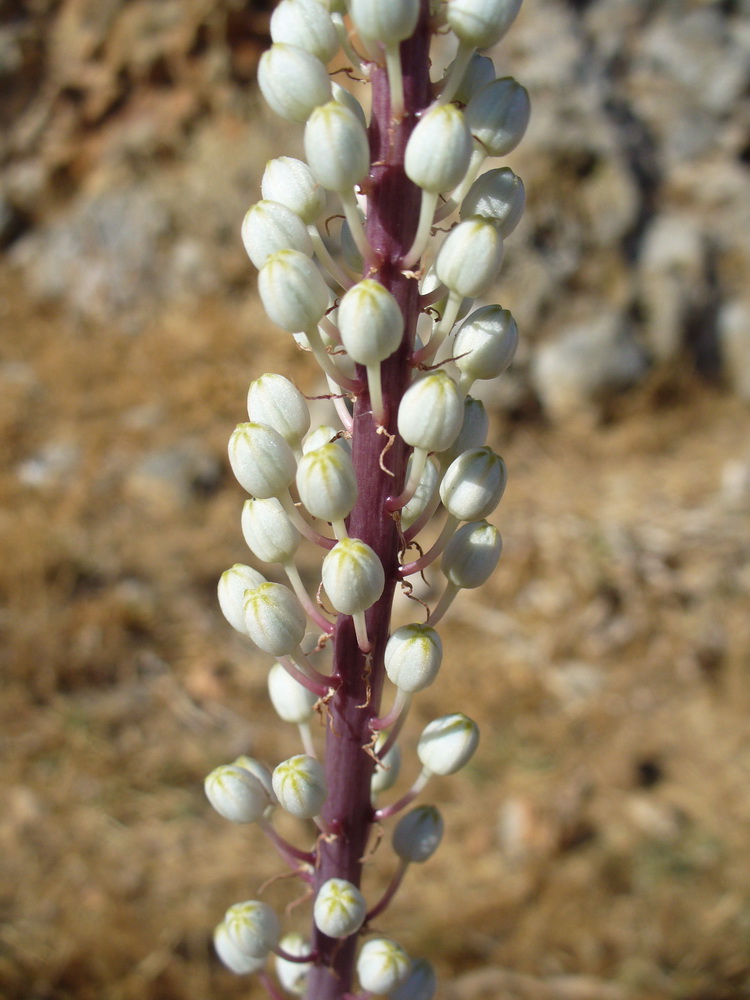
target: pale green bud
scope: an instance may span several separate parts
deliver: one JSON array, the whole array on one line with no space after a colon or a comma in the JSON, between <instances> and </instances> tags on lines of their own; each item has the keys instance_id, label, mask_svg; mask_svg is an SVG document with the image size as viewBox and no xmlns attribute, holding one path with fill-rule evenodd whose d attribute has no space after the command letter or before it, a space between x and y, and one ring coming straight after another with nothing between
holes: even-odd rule
<instances>
[{"instance_id":1,"label":"pale green bud","mask_svg":"<svg viewBox=\"0 0 750 1000\"><path fill-rule=\"evenodd\" d=\"M312 516L331 522L342 520L347 517L356 503L357 495L357 484L351 456L348 451L336 442L330 442L303 455L298 465L296 479L300 500Z\"/></svg>"},{"instance_id":2,"label":"pale green bud","mask_svg":"<svg viewBox=\"0 0 750 1000\"><path fill-rule=\"evenodd\" d=\"M390 1000L433 1000L437 990L437 979L433 968L428 960L421 958L414 961L410 972L406 979L390 994Z\"/></svg>"},{"instance_id":3,"label":"pale green bud","mask_svg":"<svg viewBox=\"0 0 750 1000\"><path fill-rule=\"evenodd\" d=\"M505 34L518 14L522 0L451 0L447 5L447 22L461 41L475 48L486 49L496 44Z\"/></svg>"},{"instance_id":4,"label":"pale green bud","mask_svg":"<svg viewBox=\"0 0 750 1000\"><path fill-rule=\"evenodd\" d=\"M342 298L338 308L337 321L344 347L355 362L362 365L373 365L382 362L397 350L401 343L404 326L403 316L395 297L380 283L372 279L364 279L351 287Z\"/></svg>"},{"instance_id":5,"label":"pale green bud","mask_svg":"<svg viewBox=\"0 0 750 1000\"><path fill-rule=\"evenodd\" d=\"M271 255L282 250L296 250L312 258L313 250L312 241L305 225L298 215L281 203L268 200L263 200L251 206L244 217L241 229L241 236L245 249L253 264L259 269L263 266Z\"/></svg>"},{"instance_id":6,"label":"pale green bud","mask_svg":"<svg viewBox=\"0 0 750 1000\"><path fill-rule=\"evenodd\" d=\"M436 678L442 661L443 651L442 643L436 630L430 626L416 623L401 627L392 634L386 645L384 656L384 663L387 676L400 689L410 694L415 693L429 686Z\"/></svg>"},{"instance_id":7,"label":"pale green bud","mask_svg":"<svg viewBox=\"0 0 750 1000\"><path fill-rule=\"evenodd\" d=\"M300 160L285 156L268 161L261 182L261 190L263 198L283 204L299 216L306 225L313 224L325 207L326 200L325 191L315 179L307 164Z\"/></svg>"},{"instance_id":8,"label":"pale green bud","mask_svg":"<svg viewBox=\"0 0 750 1000\"><path fill-rule=\"evenodd\" d=\"M305 611L294 593L282 584L267 582L245 593L244 607L245 619L248 635L260 649L276 657L288 655L296 651L305 634L306 620Z\"/></svg>"},{"instance_id":9,"label":"pale green bud","mask_svg":"<svg viewBox=\"0 0 750 1000\"><path fill-rule=\"evenodd\" d=\"M522 139L528 125L531 110L528 91L510 76L493 81L474 95L465 110L467 123L474 138L489 156L497 157L506 155L514 149Z\"/></svg>"},{"instance_id":10,"label":"pale green bud","mask_svg":"<svg viewBox=\"0 0 750 1000\"><path fill-rule=\"evenodd\" d=\"M453 292L464 297L475 298L487 290L495 280L499 272L503 257L503 240L496 227L486 220L478 218L460 222L450 231L441 246L435 264L435 268L438 278Z\"/></svg>"},{"instance_id":11,"label":"pale green bud","mask_svg":"<svg viewBox=\"0 0 750 1000\"><path fill-rule=\"evenodd\" d=\"M469 315L457 331L454 340L453 353L456 365L461 373L471 379L493 379L503 373L512 362L518 343L518 331L516 323L509 311L497 305L491 305L482 307Z\"/></svg>"},{"instance_id":12,"label":"pale green bud","mask_svg":"<svg viewBox=\"0 0 750 1000\"><path fill-rule=\"evenodd\" d=\"M474 182L461 203L460 216L462 220L474 217L482 217L494 223L503 238L511 234L521 220L525 205L525 190L522 180L509 168L503 167L490 170L483 174Z\"/></svg>"},{"instance_id":13,"label":"pale green bud","mask_svg":"<svg viewBox=\"0 0 750 1000\"><path fill-rule=\"evenodd\" d=\"M360 122L363 128L367 130L367 121L365 112L362 106L352 93L336 81L332 81L332 94L334 101L338 102L352 111Z\"/></svg>"},{"instance_id":14,"label":"pale green bud","mask_svg":"<svg viewBox=\"0 0 750 1000\"><path fill-rule=\"evenodd\" d=\"M349 537L341 540L329 551L322 563L322 579L325 590L335 610L345 615L354 615L365 611L377 601L383 592L385 580L382 563L371 547L359 539Z\"/></svg>"},{"instance_id":15,"label":"pale green bud","mask_svg":"<svg viewBox=\"0 0 750 1000\"><path fill-rule=\"evenodd\" d=\"M242 953L258 959L263 958L278 945L280 934L280 924L278 916L268 904L255 900L251 900L234 904L225 912L224 923L229 937Z\"/></svg>"},{"instance_id":16,"label":"pale green bud","mask_svg":"<svg viewBox=\"0 0 750 1000\"><path fill-rule=\"evenodd\" d=\"M221 816L233 822L242 824L256 822L262 817L266 809L272 801L261 781L244 768L236 764L219 766L206 777L204 784L206 796L213 807Z\"/></svg>"},{"instance_id":17,"label":"pale green bud","mask_svg":"<svg viewBox=\"0 0 750 1000\"><path fill-rule=\"evenodd\" d=\"M311 818L319 814L327 795L327 789L323 767L317 759L301 753L277 765L273 773L273 787L279 802L283 809L298 818Z\"/></svg>"},{"instance_id":18,"label":"pale green bud","mask_svg":"<svg viewBox=\"0 0 750 1000\"><path fill-rule=\"evenodd\" d=\"M296 462L291 448L277 431L265 424L246 422L238 425L230 438L228 450L230 465L240 485L250 494L265 499L278 496L285 492L294 478L296 470Z\"/></svg>"},{"instance_id":19,"label":"pale green bud","mask_svg":"<svg viewBox=\"0 0 750 1000\"><path fill-rule=\"evenodd\" d=\"M229 936L226 925L222 923L215 928L213 939L214 948L220 960L231 972L240 975L258 972L265 966L266 956L258 958L245 954L240 950Z\"/></svg>"},{"instance_id":20,"label":"pale green bud","mask_svg":"<svg viewBox=\"0 0 750 1000\"><path fill-rule=\"evenodd\" d=\"M444 776L452 774L463 768L473 755L479 743L479 729L475 722L460 712L435 719L425 727L418 742L417 752L422 765L434 774Z\"/></svg>"},{"instance_id":21,"label":"pale green bud","mask_svg":"<svg viewBox=\"0 0 750 1000\"><path fill-rule=\"evenodd\" d=\"M462 111L452 104L434 106L421 117L407 142L404 167L408 177L421 188L434 194L451 190L460 183L466 173L473 149L472 137Z\"/></svg>"},{"instance_id":22,"label":"pale green bud","mask_svg":"<svg viewBox=\"0 0 750 1000\"><path fill-rule=\"evenodd\" d=\"M382 43L387 46L400 42L412 35L416 26L419 15L419 0L349 0L349 13L359 33Z\"/></svg>"},{"instance_id":23,"label":"pale green bud","mask_svg":"<svg viewBox=\"0 0 750 1000\"><path fill-rule=\"evenodd\" d=\"M304 136L304 145L307 161L314 176L326 189L337 192L347 192L363 179L369 171L369 147L365 129L356 114L338 101L330 101L314 110L306 124Z\"/></svg>"},{"instance_id":24,"label":"pale green bud","mask_svg":"<svg viewBox=\"0 0 750 1000\"><path fill-rule=\"evenodd\" d=\"M454 96L454 100L464 105L468 104L473 95L496 78L494 64L489 57L474 53L471 58ZM449 67L447 72L451 72Z\"/></svg>"},{"instance_id":25,"label":"pale green bud","mask_svg":"<svg viewBox=\"0 0 750 1000\"><path fill-rule=\"evenodd\" d=\"M262 499L253 498L244 502L241 519L241 527L245 541L252 552L261 562L286 564L292 560L300 544L301 536L298 530L292 523L278 500L274 498Z\"/></svg>"},{"instance_id":26,"label":"pale green bud","mask_svg":"<svg viewBox=\"0 0 750 1000\"><path fill-rule=\"evenodd\" d=\"M333 443L343 450L349 455L351 455L351 446L349 441L341 435L340 429L330 425L321 425L312 430L302 444L302 451L304 455L323 447L328 444Z\"/></svg>"},{"instance_id":27,"label":"pale green bud","mask_svg":"<svg viewBox=\"0 0 750 1000\"><path fill-rule=\"evenodd\" d=\"M366 902L361 892L353 883L341 878L332 878L322 884L315 899L313 914L315 925L323 934L333 938L345 938L356 932L362 926L367 910Z\"/></svg>"},{"instance_id":28,"label":"pale green bud","mask_svg":"<svg viewBox=\"0 0 750 1000\"><path fill-rule=\"evenodd\" d=\"M395 852L401 859L410 863L423 863L433 855L439 846L443 836L444 826L439 810L435 806L426 805L417 807L406 814L401 818L394 829L392 837L392 845Z\"/></svg>"},{"instance_id":29,"label":"pale green bud","mask_svg":"<svg viewBox=\"0 0 750 1000\"><path fill-rule=\"evenodd\" d=\"M283 329L292 333L315 328L327 309L329 302L328 288L318 268L308 256L296 250L282 250L270 256L258 274L258 291L265 310L271 320Z\"/></svg>"},{"instance_id":30,"label":"pale green bud","mask_svg":"<svg viewBox=\"0 0 750 1000\"><path fill-rule=\"evenodd\" d=\"M302 996L305 992L312 963L293 962L276 955L275 962L276 973L283 989L297 996ZM310 954L310 942L297 932L293 932L284 936L280 942L280 948L288 954L297 957L302 957Z\"/></svg>"},{"instance_id":31,"label":"pale green bud","mask_svg":"<svg viewBox=\"0 0 750 1000\"><path fill-rule=\"evenodd\" d=\"M463 408L461 396L455 382L443 370L436 370L413 384L402 397L398 413L398 431L406 443L426 451L440 452L449 447L458 435L463 419Z\"/></svg>"},{"instance_id":32,"label":"pale green bud","mask_svg":"<svg viewBox=\"0 0 750 1000\"><path fill-rule=\"evenodd\" d=\"M483 446L486 440L489 428L489 419L483 403L474 397L467 396L463 405L463 422L458 436L451 447L439 455L445 469L459 454L471 449Z\"/></svg>"},{"instance_id":33,"label":"pale green bud","mask_svg":"<svg viewBox=\"0 0 750 1000\"><path fill-rule=\"evenodd\" d=\"M278 432L291 447L297 447L310 427L310 416L306 399L293 383L280 374L266 373L251 383L248 391L247 402L248 417L251 422L264 424L271 427Z\"/></svg>"},{"instance_id":34,"label":"pale green bud","mask_svg":"<svg viewBox=\"0 0 750 1000\"><path fill-rule=\"evenodd\" d=\"M504 460L487 447L465 451L457 457L447 469L440 486L440 494L443 505L452 516L463 521L476 521L486 517L495 509L501 498L507 482L507 472Z\"/></svg>"},{"instance_id":35,"label":"pale green bud","mask_svg":"<svg viewBox=\"0 0 750 1000\"><path fill-rule=\"evenodd\" d=\"M240 633L247 635L247 630L244 617L244 596L246 591L254 588L265 582L265 577L251 567L241 564L236 564L223 573L218 583L218 598L221 610L230 625Z\"/></svg>"},{"instance_id":36,"label":"pale green bud","mask_svg":"<svg viewBox=\"0 0 750 1000\"><path fill-rule=\"evenodd\" d=\"M308 722L313 714L313 709L317 699L314 693L301 685L281 664L277 663L272 666L268 676L268 688L271 701L276 712L283 721L298 725Z\"/></svg>"},{"instance_id":37,"label":"pale green bud","mask_svg":"<svg viewBox=\"0 0 750 1000\"><path fill-rule=\"evenodd\" d=\"M306 121L315 108L330 100L331 92L330 80L325 66L320 60L303 49L293 45L279 43L274 45L261 56L258 68L258 83L264 98L273 111L289 122L302 123Z\"/></svg>"},{"instance_id":38,"label":"pale green bud","mask_svg":"<svg viewBox=\"0 0 750 1000\"><path fill-rule=\"evenodd\" d=\"M260 761L245 755L240 755L233 763L233 765L242 768L260 781L264 788L268 797L269 805L273 805L277 802L272 788L271 771Z\"/></svg>"},{"instance_id":39,"label":"pale green bud","mask_svg":"<svg viewBox=\"0 0 750 1000\"><path fill-rule=\"evenodd\" d=\"M502 550L502 540L498 529L483 520L464 524L450 540L442 556L441 567L443 573L454 586L464 589L474 589L485 583L496 567Z\"/></svg>"},{"instance_id":40,"label":"pale green bud","mask_svg":"<svg viewBox=\"0 0 750 1000\"><path fill-rule=\"evenodd\" d=\"M410 959L402 947L392 940L381 938L369 940L363 944L357 960L357 972L361 988L375 994L389 994L408 977L411 966Z\"/></svg>"},{"instance_id":41,"label":"pale green bud","mask_svg":"<svg viewBox=\"0 0 750 1000\"><path fill-rule=\"evenodd\" d=\"M274 43L284 43L299 47L309 52L323 63L328 63L339 49L339 39L327 8L320 0L281 0L271 16L270 28L271 38Z\"/></svg>"}]
</instances>

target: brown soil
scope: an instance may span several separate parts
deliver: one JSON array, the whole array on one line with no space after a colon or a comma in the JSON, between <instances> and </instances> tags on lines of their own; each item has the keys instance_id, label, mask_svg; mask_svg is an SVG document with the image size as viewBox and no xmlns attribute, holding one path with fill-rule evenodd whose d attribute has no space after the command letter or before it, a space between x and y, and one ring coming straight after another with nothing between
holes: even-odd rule
<instances>
[{"instance_id":1,"label":"brown soil","mask_svg":"<svg viewBox=\"0 0 750 1000\"><path fill-rule=\"evenodd\" d=\"M508 462L511 483L496 517L507 547L491 585L460 597L444 630L447 659L437 684L416 700L404 747L412 747L421 724L440 711L460 709L477 718L484 736L474 763L457 777L435 780L426 799L440 804L446 821L446 843L426 866L414 871L379 927L437 964L447 998L572 998L732 1000L750 996L750 742L747 721L750 705L750 508L748 410L720 392L674 376L615 407L607 425L553 429L532 421L493 429ZM231 826L210 812L201 783L208 770L244 751L273 763L297 749L295 733L275 722L265 692L266 664L234 635L216 608L215 583L223 568L247 558L238 525L242 496L224 461L225 441L242 414L248 380L267 370L290 371L309 389L309 369L285 338L267 329L253 300L216 304L162 319L137 337L79 328L28 307L4 274L3 393L0 397L2 645L0 879L0 995L8 1000L193 1000L261 996L258 985L226 974L211 953L210 933L229 903L253 896L281 867L258 831ZM367 873L372 896L394 868L386 839ZM265 891L281 907L299 897L299 887L286 879ZM402 786L415 773L414 757L406 753ZM304 906L289 919L304 928Z\"/></svg>"}]
</instances>

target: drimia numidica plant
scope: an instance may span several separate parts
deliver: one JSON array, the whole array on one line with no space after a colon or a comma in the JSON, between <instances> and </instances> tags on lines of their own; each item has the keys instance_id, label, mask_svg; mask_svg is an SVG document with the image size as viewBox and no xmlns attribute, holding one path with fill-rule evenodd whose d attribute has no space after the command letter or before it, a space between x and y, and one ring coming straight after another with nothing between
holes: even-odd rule
<instances>
[{"instance_id":1,"label":"drimia numidica plant","mask_svg":"<svg viewBox=\"0 0 750 1000\"><path fill-rule=\"evenodd\" d=\"M320 1000L388 995L396 1000L429 1000L437 990L432 965L379 934L382 916L411 864L426 862L442 840L443 822L434 805L410 807L432 775L450 775L466 765L478 745L478 727L459 711L431 721L419 736L414 784L396 801L382 801L400 771L398 738L413 696L436 680L444 653L436 627L461 589L479 587L493 572L501 552L500 534L487 520L499 502L507 479L504 461L486 444L487 418L483 404L469 394L475 381L498 378L514 357L518 331L510 313L497 304L473 305L495 283L506 238L518 224L524 205L524 185L508 166L483 170L488 157L503 157L519 143L530 117L527 91L509 76L497 78L492 61L477 52L498 43L518 12L521 0L283 0L271 18L272 45L259 62L259 85L268 105L285 120L304 125L305 162L284 155L267 163L259 200L245 216L241 237L258 274L259 293L269 318L313 355L327 381L331 424L313 427L304 395L282 374L262 374L248 389L248 418L230 435L229 460L247 494L240 525L250 550L283 584L240 562L224 573L219 584L219 603L230 624L274 660L267 678L271 703L283 721L298 726L301 750L272 770L248 756L217 768L205 779L208 798L219 814L236 823L258 823L299 878L313 908L308 934L283 933L279 916L265 900L245 900L231 905L215 932L216 951L231 971L258 974L272 998L290 993ZM394 876L381 899L367 898L364 861L393 819ZM303 846L288 843L272 825L278 809L311 823ZM307 587L294 562L300 544L316 546L322 557L320 580ZM412 581L439 564L440 594L429 604L413 595ZM447 49L450 35L456 55L440 80L430 80L430 42ZM392 605L397 588L412 599L412 623L391 626ZM370 88L370 113L335 79L340 73ZM341 209L340 253L332 252L320 234ZM344 70L327 72L341 48ZM442 526L425 543L422 532L442 519ZM311 718L322 721L313 740Z\"/></svg>"}]
</instances>

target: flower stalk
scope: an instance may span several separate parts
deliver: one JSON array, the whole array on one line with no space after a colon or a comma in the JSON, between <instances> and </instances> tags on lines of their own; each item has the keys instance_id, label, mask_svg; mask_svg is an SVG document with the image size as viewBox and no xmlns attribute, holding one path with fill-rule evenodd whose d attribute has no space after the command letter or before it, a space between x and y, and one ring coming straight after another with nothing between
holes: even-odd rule
<instances>
[{"instance_id":1,"label":"flower stalk","mask_svg":"<svg viewBox=\"0 0 750 1000\"><path fill-rule=\"evenodd\" d=\"M497 529L485 520L500 500L506 477L502 459L485 446L486 414L468 392L476 378L495 377L512 359L517 334L511 315L497 306L466 321L459 354L453 349L456 319L495 281L503 256L503 239L518 222L524 189L512 171L472 188L487 151L507 152L521 137L528 117L526 93L514 80L495 80L491 62L475 52L502 37L521 0L283 0L270 24L274 46L261 62L259 84L270 106L286 120L303 124L306 164L285 156L267 164L261 200L247 212L241 238L259 271L259 293L270 319L312 352L330 388L331 417L342 425L310 428L305 400L283 376L265 375L252 384L248 399L249 423L239 424L230 441L231 468L249 494L241 526L253 555L288 576L292 589L241 563L222 576L220 604L231 625L276 660L269 677L271 700L282 721L297 727L303 750L274 768L270 792L262 770L251 773L236 764L214 770L206 788L215 809L234 822L258 822L312 894L313 912L309 937L280 934L263 903L242 904L241 921L218 926L215 939L221 960L237 973L257 972L272 998L285 991L314 1000L343 1000L377 994L434 996L435 978L429 963L411 960L394 940L361 938L394 897L409 863L427 861L442 837L442 821L434 807L421 807L401 819L392 842L400 862L389 889L368 911L362 870L377 824L405 810L433 775L450 775L468 763L480 737L473 720L459 713L435 720L422 732L416 781L387 805L376 801L398 779L398 740L412 698L436 679L444 654L435 625L461 590L482 585L496 565L502 547ZM433 608L414 601L416 623L391 631L391 611L397 587L410 594L408 578L442 555L445 593ZM329 79L326 66L337 38L372 92L369 122L353 96ZM456 32L458 53L445 81L430 79L430 45L446 24ZM273 811L280 807L318 831L313 848L294 846L274 832ZM338 200L345 267L319 237L325 190ZM323 550L319 595L304 583L294 563L298 546L311 541ZM442 504L448 516L437 544L415 559L406 551ZM456 209L462 211L439 246L433 246L433 225ZM264 951L276 951L278 986L259 962ZM308 725L313 712L325 713L325 747ZM380 708L388 684L390 710Z\"/></svg>"}]
</instances>

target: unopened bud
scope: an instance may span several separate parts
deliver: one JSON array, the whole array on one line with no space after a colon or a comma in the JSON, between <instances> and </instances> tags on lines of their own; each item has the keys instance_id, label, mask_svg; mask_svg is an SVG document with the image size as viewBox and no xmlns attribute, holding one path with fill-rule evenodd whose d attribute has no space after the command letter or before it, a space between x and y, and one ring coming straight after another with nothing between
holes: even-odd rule
<instances>
[{"instance_id":1,"label":"unopened bud","mask_svg":"<svg viewBox=\"0 0 750 1000\"><path fill-rule=\"evenodd\" d=\"M296 473L296 462L291 448L277 431L264 424L246 422L238 425L230 438L228 450L230 465L240 485L249 493L262 499L279 496L287 490Z\"/></svg>"},{"instance_id":2,"label":"unopened bud","mask_svg":"<svg viewBox=\"0 0 750 1000\"><path fill-rule=\"evenodd\" d=\"M241 229L241 236L245 249L253 264L259 269L263 266L271 255L282 250L296 250L312 258L313 250L312 241L305 225L298 215L282 203L264 199L252 206L245 214Z\"/></svg>"},{"instance_id":3,"label":"unopened bud","mask_svg":"<svg viewBox=\"0 0 750 1000\"><path fill-rule=\"evenodd\" d=\"M367 910L366 902L361 892L353 883L341 878L332 878L323 883L318 892L314 905L314 921L316 926L323 934L333 938L345 938L356 932L362 926Z\"/></svg>"},{"instance_id":4,"label":"unopened bud","mask_svg":"<svg viewBox=\"0 0 750 1000\"><path fill-rule=\"evenodd\" d=\"M350 453L335 442L331 442L304 454L297 468L296 483L300 498L305 507L312 516L331 522L339 521L347 517L356 503L357 495L357 483Z\"/></svg>"},{"instance_id":5,"label":"unopened bud","mask_svg":"<svg viewBox=\"0 0 750 1000\"><path fill-rule=\"evenodd\" d=\"M337 192L347 192L365 177L369 170L369 147L365 129L355 113L337 101L330 101L314 110L306 124L304 136L304 145L307 161L314 176L326 189Z\"/></svg>"},{"instance_id":6,"label":"unopened bud","mask_svg":"<svg viewBox=\"0 0 750 1000\"><path fill-rule=\"evenodd\" d=\"M263 198L284 204L301 218L306 225L313 224L325 207L326 198L324 189L314 178L307 163L294 158L284 156L268 161L261 182L261 190Z\"/></svg>"},{"instance_id":7,"label":"unopened bud","mask_svg":"<svg viewBox=\"0 0 750 1000\"><path fill-rule=\"evenodd\" d=\"M230 937L225 924L221 923L215 929L213 938L214 948L220 960L231 972L240 975L258 972L265 966L266 956L258 958L243 953L236 945Z\"/></svg>"},{"instance_id":8,"label":"unopened bud","mask_svg":"<svg viewBox=\"0 0 750 1000\"><path fill-rule=\"evenodd\" d=\"M474 95L465 110L467 122L475 140L488 155L494 157L505 156L515 148L522 139L528 125L530 114L530 102L528 92L514 78L506 77L492 82Z\"/></svg>"},{"instance_id":9,"label":"unopened bud","mask_svg":"<svg viewBox=\"0 0 750 1000\"><path fill-rule=\"evenodd\" d=\"M278 945L280 934L280 924L278 916L268 904L255 899L231 905L224 916L224 924L230 938L241 952L255 958L263 958Z\"/></svg>"},{"instance_id":10,"label":"unopened bud","mask_svg":"<svg viewBox=\"0 0 750 1000\"><path fill-rule=\"evenodd\" d=\"M503 259L503 240L496 227L486 220L478 217L461 222L450 231L441 246L435 264L437 276L451 291L461 296L474 298L485 292L496 279Z\"/></svg>"},{"instance_id":11,"label":"unopened bud","mask_svg":"<svg viewBox=\"0 0 750 1000\"><path fill-rule=\"evenodd\" d=\"M496 567L502 550L502 540L498 529L483 520L464 524L450 540L442 556L441 569L451 584L462 589L474 589L485 583Z\"/></svg>"},{"instance_id":12,"label":"unopened bud","mask_svg":"<svg viewBox=\"0 0 750 1000\"><path fill-rule=\"evenodd\" d=\"M453 189L463 179L469 164L473 148L472 138L463 113L453 104L437 105L421 117L408 140L405 152L404 168L408 177L422 189L435 194Z\"/></svg>"},{"instance_id":13,"label":"unopened bud","mask_svg":"<svg viewBox=\"0 0 750 1000\"><path fill-rule=\"evenodd\" d=\"M247 401L248 418L252 422L261 423L271 427L278 432L291 447L296 448L310 427L310 416L306 400L293 383L280 374L267 373L250 383Z\"/></svg>"},{"instance_id":14,"label":"unopened bud","mask_svg":"<svg viewBox=\"0 0 750 1000\"><path fill-rule=\"evenodd\" d=\"M453 351L456 366L463 375L472 380L483 379L494 379L505 371L512 362L518 343L518 331L516 323L509 311L497 305L487 305L470 314L457 331L454 340Z\"/></svg>"},{"instance_id":15,"label":"unopened bud","mask_svg":"<svg viewBox=\"0 0 750 1000\"><path fill-rule=\"evenodd\" d=\"M385 360L400 346L404 327L404 320L396 299L382 284L372 279L364 279L351 287L342 298L338 308L337 321L344 347L355 362L362 365L373 365Z\"/></svg>"},{"instance_id":16,"label":"unopened bud","mask_svg":"<svg viewBox=\"0 0 750 1000\"><path fill-rule=\"evenodd\" d=\"M328 63L339 49L339 39L326 6L319 0L281 0L271 16L270 29L272 42L289 44L308 51L323 63Z\"/></svg>"},{"instance_id":17,"label":"unopened bud","mask_svg":"<svg viewBox=\"0 0 750 1000\"><path fill-rule=\"evenodd\" d=\"M429 374L412 385L403 396L398 410L398 431L406 443L426 451L441 452L450 446L457 436L463 419L462 399L455 382L442 369Z\"/></svg>"},{"instance_id":18,"label":"unopened bud","mask_svg":"<svg viewBox=\"0 0 750 1000\"><path fill-rule=\"evenodd\" d=\"M283 329L292 333L314 329L328 308L329 300L328 288L316 264L307 255L295 250L282 250L270 256L258 273L258 290L265 310L271 320Z\"/></svg>"},{"instance_id":19,"label":"unopened bud","mask_svg":"<svg viewBox=\"0 0 750 1000\"><path fill-rule=\"evenodd\" d=\"M316 107L324 104L330 99L331 91L330 80L324 64L312 54L294 45L277 43L262 55L258 67L258 84L267 103L279 116L292 123L304 123Z\"/></svg>"},{"instance_id":20,"label":"unopened bud","mask_svg":"<svg viewBox=\"0 0 750 1000\"><path fill-rule=\"evenodd\" d=\"M452 516L462 521L477 521L486 517L495 509L503 494L507 479L507 471L503 459L486 446L465 452L456 458L447 469L440 486L440 494L443 505Z\"/></svg>"},{"instance_id":21,"label":"unopened bud","mask_svg":"<svg viewBox=\"0 0 750 1000\"><path fill-rule=\"evenodd\" d=\"M444 776L452 774L463 768L473 755L479 743L479 729L475 722L460 712L436 719L425 727L418 742L417 751L421 763L433 774Z\"/></svg>"},{"instance_id":22,"label":"unopened bud","mask_svg":"<svg viewBox=\"0 0 750 1000\"><path fill-rule=\"evenodd\" d=\"M230 625L240 633L248 635L244 615L244 596L246 591L253 589L265 582L265 577L251 567L243 564L236 564L223 573L218 583L218 599L221 610Z\"/></svg>"},{"instance_id":23,"label":"unopened bud","mask_svg":"<svg viewBox=\"0 0 750 1000\"><path fill-rule=\"evenodd\" d=\"M409 694L415 693L429 686L436 678L442 661L443 649L439 635L435 629L430 626L415 623L401 627L392 634L386 645L384 656L384 663L387 676L397 687Z\"/></svg>"},{"instance_id":24,"label":"unopened bud","mask_svg":"<svg viewBox=\"0 0 750 1000\"><path fill-rule=\"evenodd\" d=\"M313 709L317 700L315 694L300 684L281 664L277 663L271 667L268 678L268 686L270 698L274 708L281 719L286 722L299 725L308 722L312 715Z\"/></svg>"},{"instance_id":25,"label":"unopened bud","mask_svg":"<svg viewBox=\"0 0 750 1000\"><path fill-rule=\"evenodd\" d=\"M255 822L260 819L271 801L261 781L240 765L223 765L213 770L206 778L204 784L206 795L214 809L222 816L232 822L243 824Z\"/></svg>"},{"instance_id":26,"label":"unopened bud","mask_svg":"<svg viewBox=\"0 0 750 1000\"><path fill-rule=\"evenodd\" d=\"M335 610L342 614L351 615L359 614L373 605L380 597L384 589L385 579L382 563L372 548L359 539L348 537L338 542L328 553L322 562L322 579L324 588Z\"/></svg>"},{"instance_id":27,"label":"unopened bud","mask_svg":"<svg viewBox=\"0 0 750 1000\"><path fill-rule=\"evenodd\" d=\"M406 978L390 995L389 1000L433 1000L437 990L437 979L433 968L428 960L422 958L414 960L410 973Z\"/></svg>"},{"instance_id":28,"label":"unopened bud","mask_svg":"<svg viewBox=\"0 0 750 1000\"><path fill-rule=\"evenodd\" d=\"M509 167L491 169L483 174L474 182L462 201L460 209L460 218L464 220L474 217L484 218L494 223L503 238L510 235L521 220L525 205L525 189L522 181Z\"/></svg>"},{"instance_id":29,"label":"unopened bud","mask_svg":"<svg viewBox=\"0 0 750 1000\"><path fill-rule=\"evenodd\" d=\"M274 961L277 975L282 988L296 996L302 996L306 990L309 973L312 968L312 963L306 962L291 961L277 956ZM279 943L281 949L290 956L302 957L310 954L310 942L297 932L293 932L284 936Z\"/></svg>"},{"instance_id":30,"label":"unopened bud","mask_svg":"<svg viewBox=\"0 0 750 1000\"><path fill-rule=\"evenodd\" d=\"M428 805L415 808L401 818L394 829L392 837L392 845L396 854L403 860L412 863L422 863L428 860L437 849L442 839L444 826L440 813L436 807Z\"/></svg>"},{"instance_id":31,"label":"unopened bud","mask_svg":"<svg viewBox=\"0 0 750 1000\"><path fill-rule=\"evenodd\" d=\"M319 814L327 795L327 789L323 767L317 759L301 753L277 765L273 773L273 787L280 804L287 812L299 818L311 818Z\"/></svg>"},{"instance_id":32,"label":"unopened bud","mask_svg":"<svg viewBox=\"0 0 750 1000\"><path fill-rule=\"evenodd\" d=\"M382 938L368 940L363 945L357 960L357 973L362 990L377 994L389 994L408 977L411 966L410 960L404 949L394 941Z\"/></svg>"},{"instance_id":33,"label":"unopened bud","mask_svg":"<svg viewBox=\"0 0 750 1000\"><path fill-rule=\"evenodd\" d=\"M474 48L485 49L495 45L508 30L520 9L522 0L452 0L447 5L447 20L449 25L460 40Z\"/></svg>"},{"instance_id":34,"label":"unopened bud","mask_svg":"<svg viewBox=\"0 0 750 1000\"><path fill-rule=\"evenodd\" d=\"M295 652L304 636L306 624L305 612L295 594L282 584L267 582L245 594L244 611L248 635L260 649L274 656L285 656Z\"/></svg>"},{"instance_id":35,"label":"unopened bud","mask_svg":"<svg viewBox=\"0 0 750 1000\"><path fill-rule=\"evenodd\" d=\"M400 42L413 34L419 15L419 0L397 0L397 2L383 2L383 0L350 0L349 12L358 32L367 37L378 41L387 46Z\"/></svg>"},{"instance_id":36,"label":"unopened bud","mask_svg":"<svg viewBox=\"0 0 750 1000\"><path fill-rule=\"evenodd\" d=\"M290 520L279 501L274 498L263 499L253 498L244 502L241 519L241 527L246 543L255 556L263 562L285 564L292 560L299 546L301 539L300 533Z\"/></svg>"}]
</instances>

